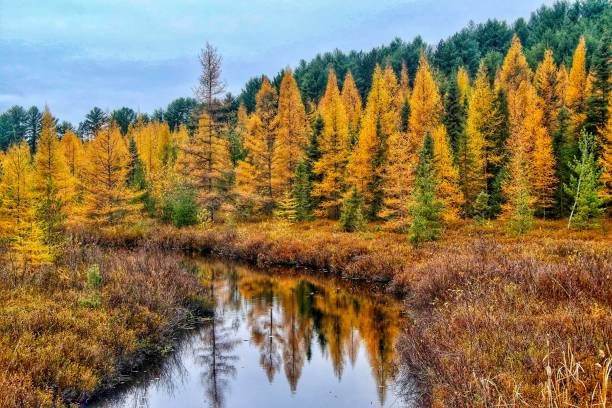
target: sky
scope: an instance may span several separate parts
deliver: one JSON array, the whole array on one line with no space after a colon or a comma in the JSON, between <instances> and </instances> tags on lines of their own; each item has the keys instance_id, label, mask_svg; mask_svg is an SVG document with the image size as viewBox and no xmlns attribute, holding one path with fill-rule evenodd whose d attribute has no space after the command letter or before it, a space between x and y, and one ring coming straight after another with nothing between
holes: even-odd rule
<instances>
[{"instance_id":1,"label":"sky","mask_svg":"<svg viewBox=\"0 0 612 408\"><path fill-rule=\"evenodd\" d=\"M191 96L198 77L198 53L207 40L223 55L223 75L229 91L237 95L249 78L263 74L274 75L286 66L295 67L302 58L308 60L318 53L333 50L366 50L389 42L396 37L409 41L419 34L431 45L466 26L470 20L478 23L493 17L511 22L520 17L526 17L543 4L550 4L553 0L378 0L335 1L331 0L233 0L229 1L193 0L0 0L0 113L16 103L25 107L48 105L55 116L77 124L94 105L109 111L125 105L142 112L151 112L180 96Z\"/></svg>"}]
</instances>

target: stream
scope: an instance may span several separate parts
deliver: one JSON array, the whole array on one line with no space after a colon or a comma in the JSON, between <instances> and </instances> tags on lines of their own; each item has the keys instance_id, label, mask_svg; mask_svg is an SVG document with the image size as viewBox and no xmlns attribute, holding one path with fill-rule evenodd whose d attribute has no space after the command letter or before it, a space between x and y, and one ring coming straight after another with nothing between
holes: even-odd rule
<instances>
[{"instance_id":1,"label":"stream","mask_svg":"<svg viewBox=\"0 0 612 408\"><path fill-rule=\"evenodd\" d=\"M199 328L190 332L158 363L112 393L86 406L99 408L124 407L208 407L216 408L274 407L409 407L407 392L399 385L399 371L394 346L404 323L401 303L392 297L378 294L371 288L329 278L324 279L288 270L266 272L241 264L213 259L188 259L199 270L203 283L216 301L215 314Z\"/></svg>"}]
</instances>

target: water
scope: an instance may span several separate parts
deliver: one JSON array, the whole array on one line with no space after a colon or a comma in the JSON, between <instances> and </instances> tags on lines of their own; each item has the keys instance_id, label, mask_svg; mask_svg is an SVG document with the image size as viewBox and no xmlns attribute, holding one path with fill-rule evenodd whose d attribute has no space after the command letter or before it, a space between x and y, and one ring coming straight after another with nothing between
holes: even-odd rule
<instances>
[{"instance_id":1,"label":"water","mask_svg":"<svg viewBox=\"0 0 612 408\"><path fill-rule=\"evenodd\" d=\"M274 274L258 272L244 266L213 260L195 260L204 282L216 300L215 316L200 329L189 334L163 362L138 378L130 385L92 406L99 407L211 407L215 408L268 407L404 407L402 387L397 384L398 370L393 348L402 324L401 305L388 297L373 295L369 289L331 280L323 280L286 271Z\"/></svg>"}]
</instances>

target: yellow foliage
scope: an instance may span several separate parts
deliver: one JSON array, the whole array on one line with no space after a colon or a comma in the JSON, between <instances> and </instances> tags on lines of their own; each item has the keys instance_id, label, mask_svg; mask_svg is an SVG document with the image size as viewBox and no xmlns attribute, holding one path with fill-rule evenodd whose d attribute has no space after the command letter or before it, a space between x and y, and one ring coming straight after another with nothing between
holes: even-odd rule
<instances>
[{"instance_id":1,"label":"yellow foliage","mask_svg":"<svg viewBox=\"0 0 612 408\"><path fill-rule=\"evenodd\" d=\"M559 89L558 82L559 73L554 62L552 50L548 49L544 53L544 58L537 68L534 77L534 84L540 98L541 108L544 114L544 125L550 134L556 130L557 113L560 105Z\"/></svg>"},{"instance_id":2,"label":"yellow foliage","mask_svg":"<svg viewBox=\"0 0 612 408\"><path fill-rule=\"evenodd\" d=\"M479 193L487 190L488 181L495 175L489 173L488 169L500 163L501 157L496 148L496 141L497 133L502 121L496 101L496 97L490 86L486 67L481 64L473 86L472 94L468 104L468 109L466 123L466 143L460 154L459 162L461 169L465 199L468 206L473 205Z\"/></svg>"},{"instance_id":3,"label":"yellow foliage","mask_svg":"<svg viewBox=\"0 0 612 408\"><path fill-rule=\"evenodd\" d=\"M606 127L602 129L599 143L601 146L601 152L600 161L602 169L601 181L603 185L603 194L607 201L612 200L612 91L608 95L608 118Z\"/></svg>"},{"instance_id":4,"label":"yellow foliage","mask_svg":"<svg viewBox=\"0 0 612 408\"><path fill-rule=\"evenodd\" d=\"M83 176L84 200L82 211L88 222L104 225L115 225L132 221L136 215L137 210L141 209L142 205L135 203L139 195L127 187L127 178L130 166L130 157L125 141L122 137L118 128L110 126L101 130L88 144L86 150L86 164Z\"/></svg>"},{"instance_id":5,"label":"yellow foliage","mask_svg":"<svg viewBox=\"0 0 612 408\"><path fill-rule=\"evenodd\" d=\"M442 215L443 220L447 222L459 219L459 213L464 201L463 195L460 190L459 185L459 172L453 162L453 157L445 127L442 125L435 129L432 135L434 143L434 167L438 181L437 186L437 197L442 201L444 208Z\"/></svg>"},{"instance_id":6,"label":"yellow foliage","mask_svg":"<svg viewBox=\"0 0 612 408\"><path fill-rule=\"evenodd\" d=\"M330 67L324 96L321 100L319 109L323 122L323 129L320 138L319 147L321 155L319 160L314 165L313 172L321 177L321 181L314 184L313 195L321 200L322 214L334 218L339 217L343 194L346 190L345 173L348 160L350 147L349 122L343 101L338 89L335 71Z\"/></svg>"},{"instance_id":7,"label":"yellow foliage","mask_svg":"<svg viewBox=\"0 0 612 408\"><path fill-rule=\"evenodd\" d=\"M440 92L424 52L421 52L419 67L416 74L413 88L410 100L410 116L409 121L410 143L408 147L411 162L416 163L417 152L421 149L424 138L427 133L432 133L441 123L443 111L443 106Z\"/></svg>"},{"instance_id":8,"label":"yellow foliage","mask_svg":"<svg viewBox=\"0 0 612 408\"><path fill-rule=\"evenodd\" d=\"M384 76L380 66L376 66L372 79L372 85L367 100L366 108L362 119L358 143L351 156L348 167L349 182L362 194L370 216L376 217L382 206L385 170L386 166L386 149L389 137L399 129L399 112L395 109L396 105L393 91L398 84L386 83L384 79L391 79L390 75Z\"/></svg>"},{"instance_id":9,"label":"yellow foliage","mask_svg":"<svg viewBox=\"0 0 612 408\"><path fill-rule=\"evenodd\" d=\"M348 119L349 133L351 140L351 147L355 145L359 131L359 126L363 110L361 97L358 91L352 75L349 69L346 74L343 83L342 91L341 95L344 106L346 110L346 114Z\"/></svg>"},{"instance_id":10,"label":"yellow foliage","mask_svg":"<svg viewBox=\"0 0 612 408\"><path fill-rule=\"evenodd\" d=\"M469 74L465 68L466 67L460 66L457 72L457 83L460 93L460 100L462 105L466 103L470 96L471 90Z\"/></svg>"},{"instance_id":11,"label":"yellow foliage","mask_svg":"<svg viewBox=\"0 0 612 408\"><path fill-rule=\"evenodd\" d=\"M409 103L410 98L410 94L409 75L407 65L403 61L402 66L400 73L399 88L399 94L400 104L404 104Z\"/></svg>"},{"instance_id":12,"label":"yellow foliage","mask_svg":"<svg viewBox=\"0 0 612 408\"><path fill-rule=\"evenodd\" d=\"M60 147L69 169L70 174L78 180L83 168L84 150L83 144L80 138L72 131L68 130L61 139Z\"/></svg>"},{"instance_id":13,"label":"yellow foliage","mask_svg":"<svg viewBox=\"0 0 612 408\"><path fill-rule=\"evenodd\" d=\"M589 90L590 86L586 68L586 42L584 37L581 38L574 54L571 67L568 78L568 82L565 99L567 105L570 110L570 122L573 130L577 134L583 125L586 119L586 115L587 101L590 93Z\"/></svg>"},{"instance_id":14,"label":"yellow foliage","mask_svg":"<svg viewBox=\"0 0 612 408\"><path fill-rule=\"evenodd\" d=\"M2 177L0 181L0 196L2 205L0 207L0 237L3 241L7 242L11 249L7 254L8 260L15 263L22 271L29 267L49 263L52 259L49 248L45 245L42 227L36 216L36 207L37 195L33 190L34 178L29 145L23 140L20 144L14 144L2 158Z\"/></svg>"},{"instance_id":15,"label":"yellow foliage","mask_svg":"<svg viewBox=\"0 0 612 408\"><path fill-rule=\"evenodd\" d=\"M515 34L513 37L511 46L507 53L503 62L499 78L501 87L507 92L516 91L521 83L525 81L530 81L532 74L522 50L522 46L519 37Z\"/></svg>"},{"instance_id":16,"label":"yellow foliage","mask_svg":"<svg viewBox=\"0 0 612 408\"><path fill-rule=\"evenodd\" d=\"M307 140L306 114L299 89L290 69L286 68L280 86L278 104L276 138L272 166L273 183L279 194L283 194L291 189L296 166L302 160Z\"/></svg>"}]
</instances>

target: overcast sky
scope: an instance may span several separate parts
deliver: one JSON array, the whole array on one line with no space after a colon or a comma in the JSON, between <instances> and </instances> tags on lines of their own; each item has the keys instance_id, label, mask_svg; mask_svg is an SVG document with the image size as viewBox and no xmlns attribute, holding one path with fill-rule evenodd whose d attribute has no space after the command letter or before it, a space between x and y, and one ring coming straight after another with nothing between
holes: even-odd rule
<instances>
[{"instance_id":1,"label":"overcast sky","mask_svg":"<svg viewBox=\"0 0 612 408\"><path fill-rule=\"evenodd\" d=\"M198 75L197 53L207 40L215 45L224 57L224 77L231 92L238 93L248 78L263 73L273 75L286 66L295 66L299 61L336 48L366 50L400 37L408 41L420 34L428 43L434 43L462 28L471 20L481 22L491 17L511 21L521 16L526 17L544 3L551 4L550 0L523 0L501 1L479 0L360 0L344 1L322 0L295 1L287 0L171 0L0 0L0 112L15 104L26 106L48 104L54 115L77 124L94 105L109 111L125 105L147 113L181 96L190 96Z\"/></svg>"}]
</instances>

